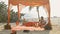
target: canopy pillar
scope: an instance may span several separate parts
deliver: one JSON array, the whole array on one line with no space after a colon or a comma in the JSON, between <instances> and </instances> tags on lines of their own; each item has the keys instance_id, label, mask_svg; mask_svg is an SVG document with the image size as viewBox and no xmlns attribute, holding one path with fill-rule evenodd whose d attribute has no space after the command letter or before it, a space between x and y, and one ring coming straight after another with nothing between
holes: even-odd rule
<instances>
[{"instance_id":1,"label":"canopy pillar","mask_svg":"<svg viewBox=\"0 0 60 34\"><path fill-rule=\"evenodd\" d=\"M17 5L18 11L18 23L20 20L20 8L19 4Z\"/></svg>"},{"instance_id":2,"label":"canopy pillar","mask_svg":"<svg viewBox=\"0 0 60 34\"><path fill-rule=\"evenodd\" d=\"M10 2L8 2L8 25L10 22Z\"/></svg>"},{"instance_id":3,"label":"canopy pillar","mask_svg":"<svg viewBox=\"0 0 60 34\"><path fill-rule=\"evenodd\" d=\"M4 29L11 29L10 20L10 2L8 2L8 22L4 27Z\"/></svg>"},{"instance_id":4,"label":"canopy pillar","mask_svg":"<svg viewBox=\"0 0 60 34\"><path fill-rule=\"evenodd\" d=\"M45 5L43 6L47 9L48 17L48 24L47 24L51 29L52 27L51 26L50 15L50 4L48 3Z\"/></svg>"}]
</instances>

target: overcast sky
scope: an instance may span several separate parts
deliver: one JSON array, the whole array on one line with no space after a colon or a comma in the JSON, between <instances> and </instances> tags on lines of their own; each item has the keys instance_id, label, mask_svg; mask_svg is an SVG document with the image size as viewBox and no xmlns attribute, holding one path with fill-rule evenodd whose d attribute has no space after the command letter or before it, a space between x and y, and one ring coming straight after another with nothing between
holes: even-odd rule
<instances>
[{"instance_id":1,"label":"overcast sky","mask_svg":"<svg viewBox=\"0 0 60 34\"><path fill-rule=\"evenodd\" d=\"M60 0L50 0L51 13L51 17L55 16L60 17L59 13L60 15L60 3L59 5L60 1ZM32 8L32 9L29 13L29 8L28 10L29 6L25 7L21 10L21 13L26 13L25 17L32 18L33 17L37 18L37 16L36 7ZM45 11L46 11L43 7L42 5L40 8L39 6L39 10L40 16L48 17L47 16L47 15ZM4 3L8 5L8 0L0 0L0 2L2 1L6 2ZM15 10L13 11L17 11L17 7L15 6L14 6L11 8Z\"/></svg>"}]
</instances>

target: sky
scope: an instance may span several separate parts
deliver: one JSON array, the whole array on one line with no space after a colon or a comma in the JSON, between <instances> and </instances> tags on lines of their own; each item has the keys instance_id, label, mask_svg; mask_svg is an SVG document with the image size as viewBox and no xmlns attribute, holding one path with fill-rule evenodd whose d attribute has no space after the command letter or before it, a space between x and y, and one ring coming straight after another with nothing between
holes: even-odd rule
<instances>
[{"instance_id":1,"label":"sky","mask_svg":"<svg viewBox=\"0 0 60 34\"><path fill-rule=\"evenodd\" d=\"M51 13L51 17L55 16L60 17L59 12L60 14L60 3L59 5L60 1L60 0L50 0L50 5ZM22 8L21 13L25 13L25 16L23 17L32 18L38 18L36 10L36 7L33 7L31 11L29 13L29 6L25 6L27 7ZM38 15L42 16L47 17L47 15L45 11L47 11L42 7L44 6L40 6L39 8L39 12L40 14ZM15 13L17 10L17 6L12 6L11 10L12 9L14 9ZM8 0L0 0L1 3L1 1L5 2L6 5L8 5Z\"/></svg>"}]
</instances>

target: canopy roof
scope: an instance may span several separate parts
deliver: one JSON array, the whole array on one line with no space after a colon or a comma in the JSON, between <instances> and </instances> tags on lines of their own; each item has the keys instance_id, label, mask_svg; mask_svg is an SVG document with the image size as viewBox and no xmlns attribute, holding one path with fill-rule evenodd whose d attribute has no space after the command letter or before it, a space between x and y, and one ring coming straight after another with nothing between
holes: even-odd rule
<instances>
[{"instance_id":1,"label":"canopy roof","mask_svg":"<svg viewBox=\"0 0 60 34\"><path fill-rule=\"evenodd\" d=\"M15 5L22 4L28 6L33 6L38 5L38 6L47 4L48 2L49 4L49 0L9 0L10 4Z\"/></svg>"}]
</instances>

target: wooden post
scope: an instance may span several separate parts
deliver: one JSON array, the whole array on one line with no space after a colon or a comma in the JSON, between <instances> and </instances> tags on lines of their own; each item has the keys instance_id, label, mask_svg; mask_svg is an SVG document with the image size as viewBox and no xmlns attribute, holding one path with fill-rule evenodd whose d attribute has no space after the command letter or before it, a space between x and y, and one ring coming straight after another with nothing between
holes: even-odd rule
<instances>
[{"instance_id":1,"label":"wooden post","mask_svg":"<svg viewBox=\"0 0 60 34\"><path fill-rule=\"evenodd\" d=\"M4 27L4 29L11 29L10 22L10 2L8 2L8 22Z\"/></svg>"},{"instance_id":2,"label":"wooden post","mask_svg":"<svg viewBox=\"0 0 60 34\"><path fill-rule=\"evenodd\" d=\"M52 29L51 25L50 16L50 4L48 2L45 6L46 10L47 8L48 16L48 22L47 26L50 26L47 28Z\"/></svg>"},{"instance_id":3,"label":"wooden post","mask_svg":"<svg viewBox=\"0 0 60 34\"><path fill-rule=\"evenodd\" d=\"M8 2L8 25L10 22L10 2Z\"/></svg>"},{"instance_id":4,"label":"wooden post","mask_svg":"<svg viewBox=\"0 0 60 34\"><path fill-rule=\"evenodd\" d=\"M17 5L18 11L18 21L20 21L20 11L19 4Z\"/></svg>"},{"instance_id":5,"label":"wooden post","mask_svg":"<svg viewBox=\"0 0 60 34\"><path fill-rule=\"evenodd\" d=\"M48 4L47 3L46 7L48 11L48 25L51 26L50 15L50 5Z\"/></svg>"}]
</instances>

